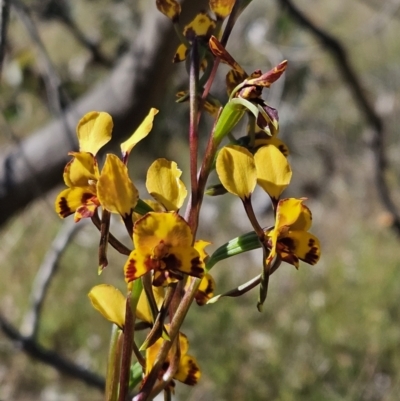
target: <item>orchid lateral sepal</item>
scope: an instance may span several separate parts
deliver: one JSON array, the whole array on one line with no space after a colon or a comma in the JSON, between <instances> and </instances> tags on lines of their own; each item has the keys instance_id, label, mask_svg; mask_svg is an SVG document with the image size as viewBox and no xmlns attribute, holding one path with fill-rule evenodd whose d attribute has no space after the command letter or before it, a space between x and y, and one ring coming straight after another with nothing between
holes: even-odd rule
<instances>
[{"instance_id":1,"label":"orchid lateral sepal","mask_svg":"<svg viewBox=\"0 0 400 401\"><path fill-rule=\"evenodd\" d=\"M206 304L212 304L218 301L220 298L225 297L237 297L242 295L246 293L257 286L260 282L261 280L261 274L260 274L247 282L229 291L222 294L220 294L210 299Z\"/></svg>"},{"instance_id":2,"label":"orchid lateral sepal","mask_svg":"<svg viewBox=\"0 0 400 401\"><path fill-rule=\"evenodd\" d=\"M214 265L220 261L242 253L261 248L261 244L259 238L255 232L253 231L242 235L233 239L221 246L214 252L206 263L206 272L208 272ZM270 230L272 228L268 228L266 231Z\"/></svg>"}]
</instances>

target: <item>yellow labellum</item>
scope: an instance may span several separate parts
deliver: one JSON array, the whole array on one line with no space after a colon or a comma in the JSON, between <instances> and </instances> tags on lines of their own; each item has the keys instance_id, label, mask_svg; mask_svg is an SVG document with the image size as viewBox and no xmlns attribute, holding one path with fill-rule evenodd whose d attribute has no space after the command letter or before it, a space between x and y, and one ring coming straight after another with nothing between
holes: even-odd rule
<instances>
[{"instance_id":1,"label":"yellow labellum","mask_svg":"<svg viewBox=\"0 0 400 401\"><path fill-rule=\"evenodd\" d=\"M123 218L131 214L132 214L138 200L138 191L132 182L129 177L127 168L121 160L116 155L108 154L97 185L97 195L100 202L103 207L113 213L119 213Z\"/></svg>"},{"instance_id":2,"label":"yellow labellum","mask_svg":"<svg viewBox=\"0 0 400 401\"><path fill-rule=\"evenodd\" d=\"M97 310L108 320L113 323L115 323L118 327L123 328L125 323L125 319L126 299L122 293L116 288L110 285L105 284L101 284L96 286L92 288L88 295L93 306Z\"/></svg>"},{"instance_id":3,"label":"yellow labellum","mask_svg":"<svg viewBox=\"0 0 400 401\"><path fill-rule=\"evenodd\" d=\"M155 108L151 108L148 114L137 129L131 136L131 137L120 145L123 157L127 157L135 145L143 139L149 134L153 127L153 123L154 117L159 111Z\"/></svg>"},{"instance_id":4,"label":"yellow labellum","mask_svg":"<svg viewBox=\"0 0 400 401\"><path fill-rule=\"evenodd\" d=\"M257 173L253 155L244 147L233 145L222 148L218 155L216 163L216 171L224 187L231 193L238 196L243 200L250 197L251 193L253 192L257 182Z\"/></svg>"},{"instance_id":5,"label":"yellow labellum","mask_svg":"<svg viewBox=\"0 0 400 401\"><path fill-rule=\"evenodd\" d=\"M292 173L290 166L286 158L277 147L270 145L259 148L254 157L257 171L257 183L269 194L271 198L277 200L289 184L291 179Z\"/></svg>"},{"instance_id":6,"label":"yellow labellum","mask_svg":"<svg viewBox=\"0 0 400 401\"><path fill-rule=\"evenodd\" d=\"M171 211L176 211L181 207L187 195L186 187L180 178L182 171L177 166L175 162L161 158L154 161L148 169L146 183L146 187L151 196L165 207L166 210Z\"/></svg>"},{"instance_id":7,"label":"yellow labellum","mask_svg":"<svg viewBox=\"0 0 400 401\"><path fill-rule=\"evenodd\" d=\"M110 141L113 125L112 117L108 113L92 111L87 113L79 122L77 126L77 134L79 142L80 152L89 152L93 155L97 154L98 150Z\"/></svg>"}]
</instances>

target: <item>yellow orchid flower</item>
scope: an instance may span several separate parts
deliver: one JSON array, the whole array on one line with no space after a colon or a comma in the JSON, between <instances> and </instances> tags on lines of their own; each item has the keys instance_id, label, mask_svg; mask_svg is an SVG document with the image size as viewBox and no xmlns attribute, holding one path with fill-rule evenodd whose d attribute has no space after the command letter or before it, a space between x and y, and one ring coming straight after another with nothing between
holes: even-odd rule
<instances>
[{"instance_id":1,"label":"yellow orchid flower","mask_svg":"<svg viewBox=\"0 0 400 401\"><path fill-rule=\"evenodd\" d=\"M277 207L275 227L271 231L267 233L267 246L271 251L266 261L269 265L277 254L284 261L298 268L300 260L312 265L316 264L320 257L320 243L317 237L307 232L311 226L312 218L310 210L303 204L304 199L289 198L280 200Z\"/></svg>"},{"instance_id":2,"label":"yellow orchid flower","mask_svg":"<svg viewBox=\"0 0 400 401\"><path fill-rule=\"evenodd\" d=\"M193 386L193 385L197 384L201 376L201 372L197 361L194 357L187 354L189 346L187 337L183 333L179 333L179 337L180 357L178 369L173 378L185 384ZM144 381L145 381L155 362L158 353L163 342L163 338L160 338L151 346L146 349L146 368ZM168 369L172 355L169 354L159 375L160 379ZM175 383L172 380L169 386L174 387ZM168 325L166 325L167 329Z\"/></svg>"},{"instance_id":3,"label":"yellow orchid flower","mask_svg":"<svg viewBox=\"0 0 400 401\"><path fill-rule=\"evenodd\" d=\"M156 286L164 285L170 281L176 281L182 279L184 274L199 277L204 276L204 261L201 260L199 252L192 246L193 236L188 223L180 216L174 212L150 212L137 221L134 226L133 241L135 249L132 251L124 267L125 279L128 283L140 277L150 271L154 271L153 280L153 285Z\"/></svg>"},{"instance_id":4,"label":"yellow orchid flower","mask_svg":"<svg viewBox=\"0 0 400 401\"><path fill-rule=\"evenodd\" d=\"M99 149L107 143L111 138L111 132L113 127L112 118L108 113L102 112L89 112L80 120L77 126L77 133L79 144L80 152L69 152L74 157L65 167L63 176L64 181L68 188L62 191L57 197L55 203L55 208L60 217L64 218L75 213L74 221L79 221L81 218L93 216L99 204L96 187L97 181L100 175L97 161L95 157Z\"/></svg>"}]
</instances>

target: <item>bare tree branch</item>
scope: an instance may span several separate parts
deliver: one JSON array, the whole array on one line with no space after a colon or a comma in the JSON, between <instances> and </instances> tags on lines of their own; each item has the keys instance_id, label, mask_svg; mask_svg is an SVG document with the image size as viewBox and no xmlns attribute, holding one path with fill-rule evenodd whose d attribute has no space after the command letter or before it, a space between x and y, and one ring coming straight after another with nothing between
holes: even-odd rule
<instances>
[{"instance_id":1,"label":"bare tree branch","mask_svg":"<svg viewBox=\"0 0 400 401\"><path fill-rule=\"evenodd\" d=\"M143 18L141 29L130 50L118 63L106 80L74 103L63 114L63 118L55 120L43 128L38 130L20 144L0 153L0 226L16 212L28 204L35 197L33 175L40 184L40 189L43 194L60 182L63 169L68 159L67 152L71 150L70 140L64 125L63 121L70 131L74 131L79 118L89 110L102 110L110 113L114 121L113 138L117 141L129 135L140 123L151 107L156 107L161 103L162 95L168 83L168 77L172 71L171 59L177 43L170 20L156 10L152 2ZM193 15L206 2L190 2L186 0L183 10L186 14L183 19ZM36 168L34 172L28 167L26 161ZM74 137L75 149L78 143Z\"/></svg>"},{"instance_id":2,"label":"bare tree branch","mask_svg":"<svg viewBox=\"0 0 400 401\"><path fill-rule=\"evenodd\" d=\"M0 77L2 70L3 62L5 54L5 47L7 34L7 30L9 17L9 0L0 0Z\"/></svg>"},{"instance_id":3,"label":"bare tree branch","mask_svg":"<svg viewBox=\"0 0 400 401\"><path fill-rule=\"evenodd\" d=\"M80 224L76 224L73 220L65 220L59 232L50 247L36 275L32 285L30 297L30 308L23 320L20 331L25 338L36 338L39 326L40 316L44 300L51 281L54 277L58 270L58 262L66 249L68 244L83 226L85 223L84 219Z\"/></svg>"},{"instance_id":4,"label":"bare tree branch","mask_svg":"<svg viewBox=\"0 0 400 401\"><path fill-rule=\"evenodd\" d=\"M55 351L46 349L30 337L25 337L2 316L0 314L0 328L9 339L13 340L20 349L30 356L44 363L53 367L64 374L79 380L90 386L97 388L103 392L105 387L105 382L104 378L93 372L62 357Z\"/></svg>"},{"instance_id":5,"label":"bare tree branch","mask_svg":"<svg viewBox=\"0 0 400 401\"><path fill-rule=\"evenodd\" d=\"M392 216L392 227L400 236L400 215L392 199L385 175L387 164L384 146L384 127L383 120L378 114L367 97L357 74L350 62L346 51L340 42L334 37L316 25L302 12L295 6L291 0L280 0L279 5L300 25L310 31L321 44L331 55L337 67L351 91L355 101L366 121L373 131L373 137L370 144L371 150L374 156L375 168L375 179L378 191L382 204Z\"/></svg>"}]
</instances>

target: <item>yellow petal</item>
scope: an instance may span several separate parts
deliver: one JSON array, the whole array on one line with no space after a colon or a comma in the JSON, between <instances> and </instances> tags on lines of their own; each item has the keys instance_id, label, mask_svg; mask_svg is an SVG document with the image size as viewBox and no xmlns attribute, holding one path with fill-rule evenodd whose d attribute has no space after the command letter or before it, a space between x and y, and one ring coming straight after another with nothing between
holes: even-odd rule
<instances>
[{"instance_id":1,"label":"yellow petal","mask_svg":"<svg viewBox=\"0 0 400 401\"><path fill-rule=\"evenodd\" d=\"M216 23L210 18L206 12L201 12L196 15L194 19L187 25L185 27L183 32L184 36L188 38L189 40L193 40L196 36L201 36L210 37L216 26Z\"/></svg>"},{"instance_id":2,"label":"yellow petal","mask_svg":"<svg viewBox=\"0 0 400 401\"><path fill-rule=\"evenodd\" d=\"M182 272L195 277L202 277L204 273L204 262L200 258L199 253L192 247L171 247L168 252L168 256L163 259L163 261L165 264L165 269L172 271Z\"/></svg>"},{"instance_id":3,"label":"yellow petal","mask_svg":"<svg viewBox=\"0 0 400 401\"><path fill-rule=\"evenodd\" d=\"M133 240L136 249L151 251L162 242L167 246L172 247L191 247L193 236L189 226L183 218L174 212L149 212L135 223L134 229Z\"/></svg>"},{"instance_id":4,"label":"yellow petal","mask_svg":"<svg viewBox=\"0 0 400 401\"><path fill-rule=\"evenodd\" d=\"M257 173L253 155L245 148L240 146L233 145L222 148L218 155L216 163L216 171L224 187L231 193L238 196L243 200L250 197L251 194L254 190L257 180Z\"/></svg>"},{"instance_id":5,"label":"yellow petal","mask_svg":"<svg viewBox=\"0 0 400 401\"><path fill-rule=\"evenodd\" d=\"M180 360L180 362L178 370L174 376L174 380L175 379L185 384L193 386L193 385L197 384L201 376L201 372L198 364L196 359L189 355L184 355Z\"/></svg>"},{"instance_id":6,"label":"yellow petal","mask_svg":"<svg viewBox=\"0 0 400 401\"><path fill-rule=\"evenodd\" d=\"M133 250L124 266L124 271L125 281L128 283L133 281L142 276L156 267L158 265L152 263L151 255L147 253L139 252L137 250Z\"/></svg>"},{"instance_id":7,"label":"yellow petal","mask_svg":"<svg viewBox=\"0 0 400 401\"><path fill-rule=\"evenodd\" d=\"M257 171L257 182L269 195L272 199L277 200L289 184L291 179L292 173L290 166L286 158L277 147L270 145L259 148L254 157Z\"/></svg>"},{"instance_id":8,"label":"yellow petal","mask_svg":"<svg viewBox=\"0 0 400 401\"><path fill-rule=\"evenodd\" d=\"M173 0L156 0L156 5L158 10L173 21L174 22L178 21L180 13L181 13L181 7L179 3L177 1Z\"/></svg>"},{"instance_id":9,"label":"yellow petal","mask_svg":"<svg viewBox=\"0 0 400 401\"><path fill-rule=\"evenodd\" d=\"M58 195L55 202L55 209L58 215L62 218L64 218L72 214L81 206L87 203L91 198L96 196L95 187L91 186L85 187L79 187L69 188L64 190L60 193Z\"/></svg>"},{"instance_id":10,"label":"yellow petal","mask_svg":"<svg viewBox=\"0 0 400 401\"><path fill-rule=\"evenodd\" d=\"M298 267L298 259L299 259L311 265L315 265L318 261L320 257L320 243L317 237L305 231L289 231L285 237L278 240L280 246L284 246L280 254L282 260L295 266Z\"/></svg>"},{"instance_id":11,"label":"yellow petal","mask_svg":"<svg viewBox=\"0 0 400 401\"><path fill-rule=\"evenodd\" d=\"M177 49L175 54L173 58L173 63L176 63L184 61L186 59L188 51L188 49L184 44L180 44Z\"/></svg>"},{"instance_id":12,"label":"yellow petal","mask_svg":"<svg viewBox=\"0 0 400 401\"><path fill-rule=\"evenodd\" d=\"M125 319L126 299L122 293L116 288L110 285L105 284L101 284L92 288L88 295L93 306L97 310L108 320L115 324L121 328L123 328L125 323Z\"/></svg>"},{"instance_id":13,"label":"yellow petal","mask_svg":"<svg viewBox=\"0 0 400 401\"><path fill-rule=\"evenodd\" d=\"M146 349L146 367L145 376L147 376L150 372L153 366L160 348L163 343L163 339L159 338L154 344L147 348ZM169 358L168 361L169 363Z\"/></svg>"},{"instance_id":14,"label":"yellow petal","mask_svg":"<svg viewBox=\"0 0 400 401\"><path fill-rule=\"evenodd\" d=\"M116 155L108 154L97 185L97 194L100 202L103 207L111 212L120 214L124 218L132 214L138 200L138 191L132 182L129 177L127 168L121 160Z\"/></svg>"},{"instance_id":15,"label":"yellow petal","mask_svg":"<svg viewBox=\"0 0 400 401\"><path fill-rule=\"evenodd\" d=\"M77 134L81 152L89 152L93 155L97 154L98 150L110 141L113 127L113 122L111 117L108 113L92 111L86 114L79 122L77 126Z\"/></svg>"},{"instance_id":16,"label":"yellow petal","mask_svg":"<svg viewBox=\"0 0 400 401\"><path fill-rule=\"evenodd\" d=\"M225 18L231 13L235 0L210 0L210 7L211 9L216 15L219 19L223 19Z\"/></svg>"},{"instance_id":17,"label":"yellow petal","mask_svg":"<svg viewBox=\"0 0 400 401\"><path fill-rule=\"evenodd\" d=\"M130 153L134 146L143 139L149 134L153 127L154 116L159 112L156 108L151 108L148 114L137 129L131 136L131 137L120 145L123 158L126 158Z\"/></svg>"},{"instance_id":18,"label":"yellow petal","mask_svg":"<svg viewBox=\"0 0 400 401\"><path fill-rule=\"evenodd\" d=\"M195 297L197 304L201 306L206 304L214 295L215 290L216 286L215 280L213 278L208 272L203 278L201 282L195 295Z\"/></svg>"},{"instance_id":19,"label":"yellow petal","mask_svg":"<svg viewBox=\"0 0 400 401\"><path fill-rule=\"evenodd\" d=\"M164 206L166 210L175 211L181 207L187 195L186 187L180 179L182 172L177 166L175 162L164 159L156 159L149 168L147 173L146 186L149 193L153 198Z\"/></svg>"},{"instance_id":20,"label":"yellow petal","mask_svg":"<svg viewBox=\"0 0 400 401\"><path fill-rule=\"evenodd\" d=\"M147 322L152 323L152 317L151 312L145 291L142 291L138 303L136 313L136 317L141 320ZM153 287L152 288L155 299L159 310L163 301L165 292L163 287Z\"/></svg>"}]
</instances>

